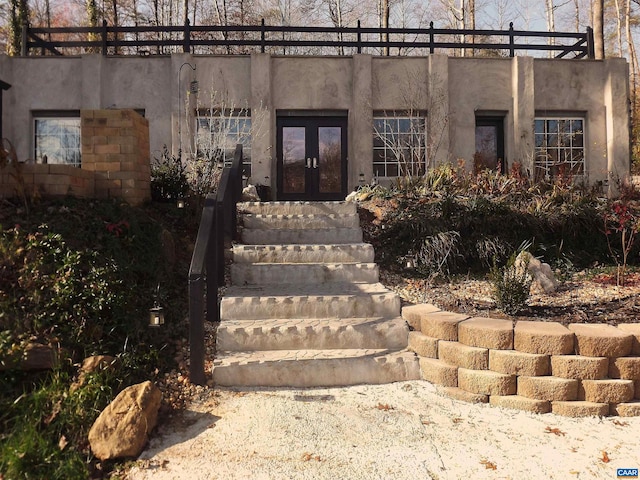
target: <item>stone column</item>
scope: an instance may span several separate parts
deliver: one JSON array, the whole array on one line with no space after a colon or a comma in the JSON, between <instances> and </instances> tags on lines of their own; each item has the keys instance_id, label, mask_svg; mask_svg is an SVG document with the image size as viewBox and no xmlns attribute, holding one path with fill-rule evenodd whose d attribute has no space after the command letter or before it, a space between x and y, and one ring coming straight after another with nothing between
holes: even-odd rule
<instances>
[{"instance_id":1,"label":"stone column","mask_svg":"<svg viewBox=\"0 0 640 480\"><path fill-rule=\"evenodd\" d=\"M252 53L251 58L251 98L250 102L252 126L252 170L251 183L255 185L269 185L272 189L273 199L276 193L276 153L275 149L276 139L275 125L276 117L273 107L272 92L271 54L263 53Z\"/></svg>"},{"instance_id":2,"label":"stone column","mask_svg":"<svg viewBox=\"0 0 640 480\"><path fill-rule=\"evenodd\" d=\"M524 172L534 175L534 163L535 147L534 132L535 110L535 99L534 76L533 57L513 57L512 62L512 85L513 109L512 113L513 123L509 136L507 136L508 129L505 128L505 152L509 162L509 167L515 162L519 162Z\"/></svg>"},{"instance_id":3,"label":"stone column","mask_svg":"<svg viewBox=\"0 0 640 480\"><path fill-rule=\"evenodd\" d=\"M450 156L450 140L451 116L449 100L448 56L435 54L428 57L428 109L427 113L428 117L428 158L431 162L427 167L432 168L437 165L449 162L453 160Z\"/></svg>"},{"instance_id":4,"label":"stone column","mask_svg":"<svg viewBox=\"0 0 640 480\"><path fill-rule=\"evenodd\" d=\"M630 123L629 108L628 64L625 59L612 58L604 61L605 78L604 89L604 98L607 136L606 141L607 163L607 174L609 182L609 195L615 195L616 180L628 181L629 177L631 161L630 154L630 137L629 129Z\"/></svg>"},{"instance_id":5,"label":"stone column","mask_svg":"<svg viewBox=\"0 0 640 480\"><path fill-rule=\"evenodd\" d=\"M367 54L357 54L353 56L352 71L352 85L351 106L349 110L348 121L348 183L347 190L351 191L359 184L360 174L364 175L365 182L369 183L373 177L372 157L373 153L373 122L372 99L372 56Z\"/></svg>"}]
</instances>

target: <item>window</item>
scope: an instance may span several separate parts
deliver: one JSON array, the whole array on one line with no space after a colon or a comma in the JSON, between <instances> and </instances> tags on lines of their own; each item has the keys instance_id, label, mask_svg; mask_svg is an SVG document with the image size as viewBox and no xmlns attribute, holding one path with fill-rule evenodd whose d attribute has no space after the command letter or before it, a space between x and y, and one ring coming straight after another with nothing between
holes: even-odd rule
<instances>
[{"instance_id":1,"label":"window","mask_svg":"<svg viewBox=\"0 0 640 480\"><path fill-rule=\"evenodd\" d=\"M81 123L79 117L71 116L67 117L61 116L53 116L39 115L34 117L34 154L35 158L38 163L60 164L67 164L79 167L81 166Z\"/></svg>"},{"instance_id":2,"label":"window","mask_svg":"<svg viewBox=\"0 0 640 480\"><path fill-rule=\"evenodd\" d=\"M572 175L583 175L585 171L584 130L584 118L559 118L535 118L535 162L536 178L550 178L559 174Z\"/></svg>"},{"instance_id":3,"label":"window","mask_svg":"<svg viewBox=\"0 0 640 480\"><path fill-rule=\"evenodd\" d=\"M374 130L373 167L374 175L380 177L417 176L424 174L426 165L426 123L424 117L410 116L374 116Z\"/></svg>"},{"instance_id":4,"label":"window","mask_svg":"<svg viewBox=\"0 0 640 480\"><path fill-rule=\"evenodd\" d=\"M234 155L236 144L241 143L243 147L243 175L251 177L251 118L244 109L240 114L234 115L232 111L227 115L215 114L197 117L197 153L212 161L230 167Z\"/></svg>"}]
</instances>

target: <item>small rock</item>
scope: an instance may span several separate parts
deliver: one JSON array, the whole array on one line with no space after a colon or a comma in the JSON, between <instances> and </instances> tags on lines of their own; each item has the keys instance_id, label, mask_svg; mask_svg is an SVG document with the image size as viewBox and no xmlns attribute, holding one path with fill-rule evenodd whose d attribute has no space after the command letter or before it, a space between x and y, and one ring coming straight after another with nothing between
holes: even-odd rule
<instances>
[{"instance_id":1,"label":"small rock","mask_svg":"<svg viewBox=\"0 0 640 480\"><path fill-rule=\"evenodd\" d=\"M130 386L120 392L98 417L91 428L88 437L92 451L101 460L138 456L142 451L149 438L150 433L156 425L158 412L162 397L160 390L149 380L140 384Z\"/></svg>"},{"instance_id":2,"label":"small rock","mask_svg":"<svg viewBox=\"0 0 640 480\"><path fill-rule=\"evenodd\" d=\"M550 267L547 263L543 263L528 252L522 251L515 260L515 267L521 269L526 262L528 272L530 273L533 279L533 283L532 287L539 287L546 293L552 293L556 291L558 287L558 284Z\"/></svg>"},{"instance_id":3,"label":"small rock","mask_svg":"<svg viewBox=\"0 0 640 480\"><path fill-rule=\"evenodd\" d=\"M116 369L119 365L119 360L115 357L107 355L94 355L96 356L91 356L84 359L80 368L78 380L71 385L71 392L84 385L87 374L99 370Z\"/></svg>"},{"instance_id":4,"label":"small rock","mask_svg":"<svg viewBox=\"0 0 640 480\"><path fill-rule=\"evenodd\" d=\"M242 191L242 201L245 202L256 202L260 201L260 198L257 191L256 187L253 185L249 185L245 187L244 187Z\"/></svg>"}]
</instances>

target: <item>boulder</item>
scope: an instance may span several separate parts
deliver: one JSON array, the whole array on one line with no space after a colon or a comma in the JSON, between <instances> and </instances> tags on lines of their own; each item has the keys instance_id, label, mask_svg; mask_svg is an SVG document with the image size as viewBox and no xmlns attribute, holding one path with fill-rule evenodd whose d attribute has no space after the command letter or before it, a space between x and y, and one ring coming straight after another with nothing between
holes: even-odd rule
<instances>
[{"instance_id":1,"label":"boulder","mask_svg":"<svg viewBox=\"0 0 640 480\"><path fill-rule=\"evenodd\" d=\"M515 267L521 270L526 263L527 269L533 279L532 287L535 288L537 287L541 289L546 293L552 293L556 291L558 287L558 285L550 266L546 263L542 262L526 251L522 251L515 260Z\"/></svg>"},{"instance_id":2,"label":"boulder","mask_svg":"<svg viewBox=\"0 0 640 480\"><path fill-rule=\"evenodd\" d=\"M0 371L14 368L25 371L44 370L52 369L58 365L60 355L56 348L50 345L45 345L33 342L26 345L23 350L9 355L0 359Z\"/></svg>"},{"instance_id":3,"label":"boulder","mask_svg":"<svg viewBox=\"0 0 640 480\"><path fill-rule=\"evenodd\" d=\"M249 186L244 187L242 191L242 201L245 202L259 202L260 198L257 191L256 186L252 185L247 185Z\"/></svg>"},{"instance_id":4,"label":"boulder","mask_svg":"<svg viewBox=\"0 0 640 480\"><path fill-rule=\"evenodd\" d=\"M160 390L150 380L142 383L128 387L119 393L113 401L103 410L90 429L88 437L92 451L101 460L138 456L142 451L149 438L150 433L156 425L158 412L162 397Z\"/></svg>"}]
</instances>

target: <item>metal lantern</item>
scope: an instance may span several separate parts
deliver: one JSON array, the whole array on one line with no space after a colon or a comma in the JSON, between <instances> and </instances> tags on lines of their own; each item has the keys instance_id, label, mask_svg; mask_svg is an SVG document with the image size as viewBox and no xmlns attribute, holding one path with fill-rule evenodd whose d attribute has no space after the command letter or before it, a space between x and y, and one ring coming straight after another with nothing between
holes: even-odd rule
<instances>
[{"instance_id":1,"label":"metal lantern","mask_svg":"<svg viewBox=\"0 0 640 480\"><path fill-rule=\"evenodd\" d=\"M177 208L180 209L184 209L185 207L185 200L183 199L178 199L177 202Z\"/></svg>"},{"instance_id":2,"label":"metal lantern","mask_svg":"<svg viewBox=\"0 0 640 480\"><path fill-rule=\"evenodd\" d=\"M365 177L364 173L360 173L359 176L359 186L364 186L365 182Z\"/></svg>"},{"instance_id":3,"label":"metal lantern","mask_svg":"<svg viewBox=\"0 0 640 480\"><path fill-rule=\"evenodd\" d=\"M158 305L154 305L149 311L149 326L156 327L163 325L165 321L164 316L164 308Z\"/></svg>"},{"instance_id":4,"label":"metal lantern","mask_svg":"<svg viewBox=\"0 0 640 480\"><path fill-rule=\"evenodd\" d=\"M199 89L199 82L196 80L194 80L190 82L190 93L195 95L196 94L198 93Z\"/></svg>"}]
</instances>

